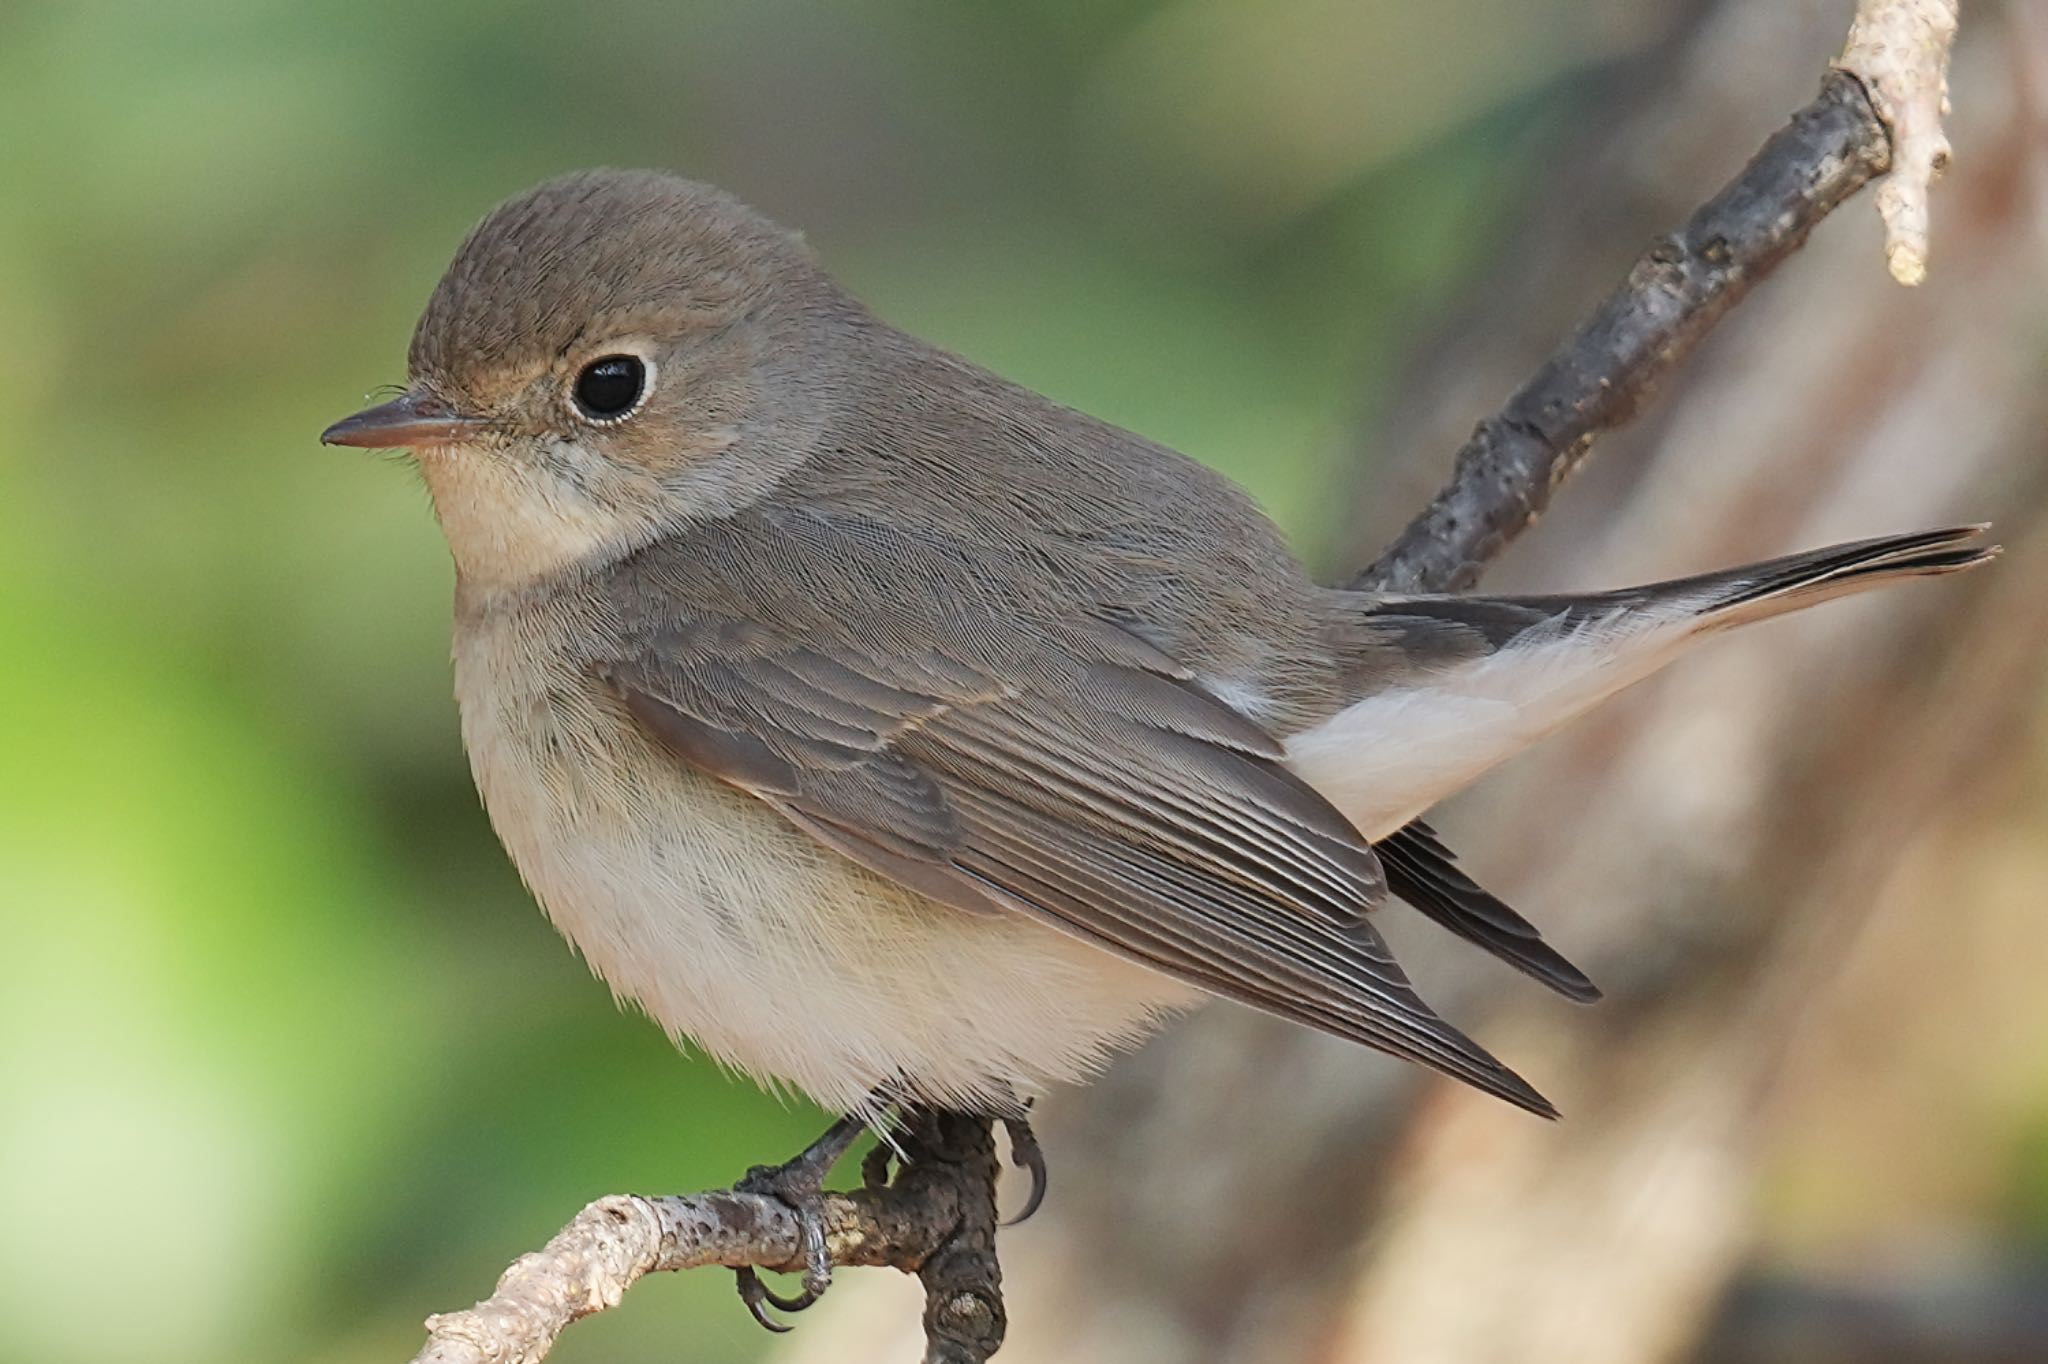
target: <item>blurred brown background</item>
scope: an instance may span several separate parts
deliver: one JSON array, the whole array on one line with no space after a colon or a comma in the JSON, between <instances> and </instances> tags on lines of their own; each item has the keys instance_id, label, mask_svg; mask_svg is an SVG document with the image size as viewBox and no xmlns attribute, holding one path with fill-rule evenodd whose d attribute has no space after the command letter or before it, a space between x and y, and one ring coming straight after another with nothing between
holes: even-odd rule
<instances>
[{"instance_id":1,"label":"blurred brown background","mask_svg":"<svg viewBox=\"0 0 2048 1364\"><path fill-rule=\"evenodd\" d=\"M1332 572L1365 559L1443 475L1448 454L1657 231L1675 224L1811 93L1848 23L1849 0L1169 0L441 6L27 1L0 15L0 595L0 1226L0 1359L32 1361L403 1360L425 1311L462 1304L599 1192L707 1187L794 1148L823 1121L672 1053L644 1021L620 1015L532 909L475 809L446 691L446 560L409 472L313 446L317 430L400 370L410 320L466 224L500 196L574 164L658 164L722 183L794 225L885 315L1064 400L1181 447L1244 480ZM2048 27L2037 4L1970 4L1954 76L1956 169L1937 191L1933 278L1910 294L1887 280L1867 199L1839 212L1487 581L1565 590L1690 571L1830 540L1969 518L1998 521L2003 564L1731 638L1511 766L1438 819L1475 874L1538 921L1610 991L1581 1011L1388 913L1425 992L1558 1099L1568 1118L1546 1126L1370 1055L1217 1007L1049 1109L1052 1202L1005 1243L1015 1361L2016 1360L2048 1356L2048 768L2043 749L2048 417ZM772 1351L718 1274L654 1281L566 1337L557 1361L745 1361ZM914 1358L915 1286L863 1273L806 1318L786 1360Z\"/></svg>"}]
</instances>

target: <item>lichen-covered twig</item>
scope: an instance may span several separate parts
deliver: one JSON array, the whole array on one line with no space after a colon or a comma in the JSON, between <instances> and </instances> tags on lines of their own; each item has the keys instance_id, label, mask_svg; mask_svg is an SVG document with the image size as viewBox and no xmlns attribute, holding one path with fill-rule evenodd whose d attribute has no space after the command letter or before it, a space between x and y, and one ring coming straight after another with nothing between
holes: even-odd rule
<instances>
[{"instance_id":1,"label":"lichen-covered twig","mask_svg":"<svg viewBox=\"0 0 2048 1364\"><path fill-rule=\"evenodd\" d=\"M1877 207L1886 227L1886 254L1892 274L1902 284L1917 285L1925 278L1928 254L1930 184L1946 166L1951 151L1941 122L1948 109L1947 70L1958 21L1958 0L1860 0L1849 38L1836 66L1861 80L1891 133L1891 169L1876 194Z\"/></svg>"}]
</instances>

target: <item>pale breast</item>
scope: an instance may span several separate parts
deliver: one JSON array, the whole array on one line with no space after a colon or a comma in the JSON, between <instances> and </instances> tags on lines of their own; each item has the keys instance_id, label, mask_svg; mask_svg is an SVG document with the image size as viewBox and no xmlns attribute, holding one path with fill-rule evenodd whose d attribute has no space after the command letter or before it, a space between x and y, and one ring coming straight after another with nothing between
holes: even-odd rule
<instances>
[{"instance_id":1,"label":"pale breast","mask_svg":"<svg viewBox=\"0 0 2048 1364\"><path fill-rule=\"evenodd\" d=\"M557 641L571 623L542 607L470 621L457 631L456 680L466 746L491 820L526 881L555 923L620 997L638 1003L669 1032L760 1078L789 1081L834 1109L855 1110L878 1085L905 1082L936 1102L976 1103L1078 1077L1100 1064L1115 1047L1142 1035L1163 1012L1199 998L1190 988L1018 915L968 915L906 891L821 846L757 800L685 769L645 737L598 682L565 665Z\"/></svg>"}]
</instances>

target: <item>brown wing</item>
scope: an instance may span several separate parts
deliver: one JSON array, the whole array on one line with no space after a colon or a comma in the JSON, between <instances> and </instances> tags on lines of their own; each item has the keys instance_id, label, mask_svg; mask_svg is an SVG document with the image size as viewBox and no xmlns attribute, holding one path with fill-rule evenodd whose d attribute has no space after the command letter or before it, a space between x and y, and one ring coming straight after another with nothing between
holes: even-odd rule
<instances>
[{"instance_id":1,"label":"brown wing","mask_svg":"<svg viewBox=\"0 0 2048 1364\"><path fill-rule=\"evenodd\" d=\"M836 640L833 657L753 623L679 622L670 614L604 670L635 716L683 760L758 797L835 850L936 900L976 912L1023 912L1221 995L1433 1067L1540 1114L1554 1111L1529 1085L1429 1010L1364 915L1386 892L1378 858L1342 815L1280 764L1281 747L1257 726L1171 670L1171 660L1104 625L1035 636L1041 655L1003 671L905 647L892 658Z\"/></svg>"}]
</instances>

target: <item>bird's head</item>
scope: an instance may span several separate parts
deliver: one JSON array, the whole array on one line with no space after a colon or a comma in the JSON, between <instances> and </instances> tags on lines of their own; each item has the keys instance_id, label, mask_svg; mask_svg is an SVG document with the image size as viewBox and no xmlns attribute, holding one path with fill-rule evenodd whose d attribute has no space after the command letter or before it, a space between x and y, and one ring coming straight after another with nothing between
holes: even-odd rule
<instances>
[{"instance_id":1,"label":"bird's head","mask_svg":"<svg viewBox=\"0 0 2048 1364\"><path fill-rule=\"evenodd\" d=\"M590 560L617 556L663 530L749 505L790 473L813 446L831 395L822 336L859 312L818 268L800 239L719 190L658 173L599 170L551 180L498 206L469 234L434 291L411 339L407 386L401 396L339 421L322 434L324 443L415 451L460 571L479 587L520 585Z\"/></svg>"}]
</instances>

